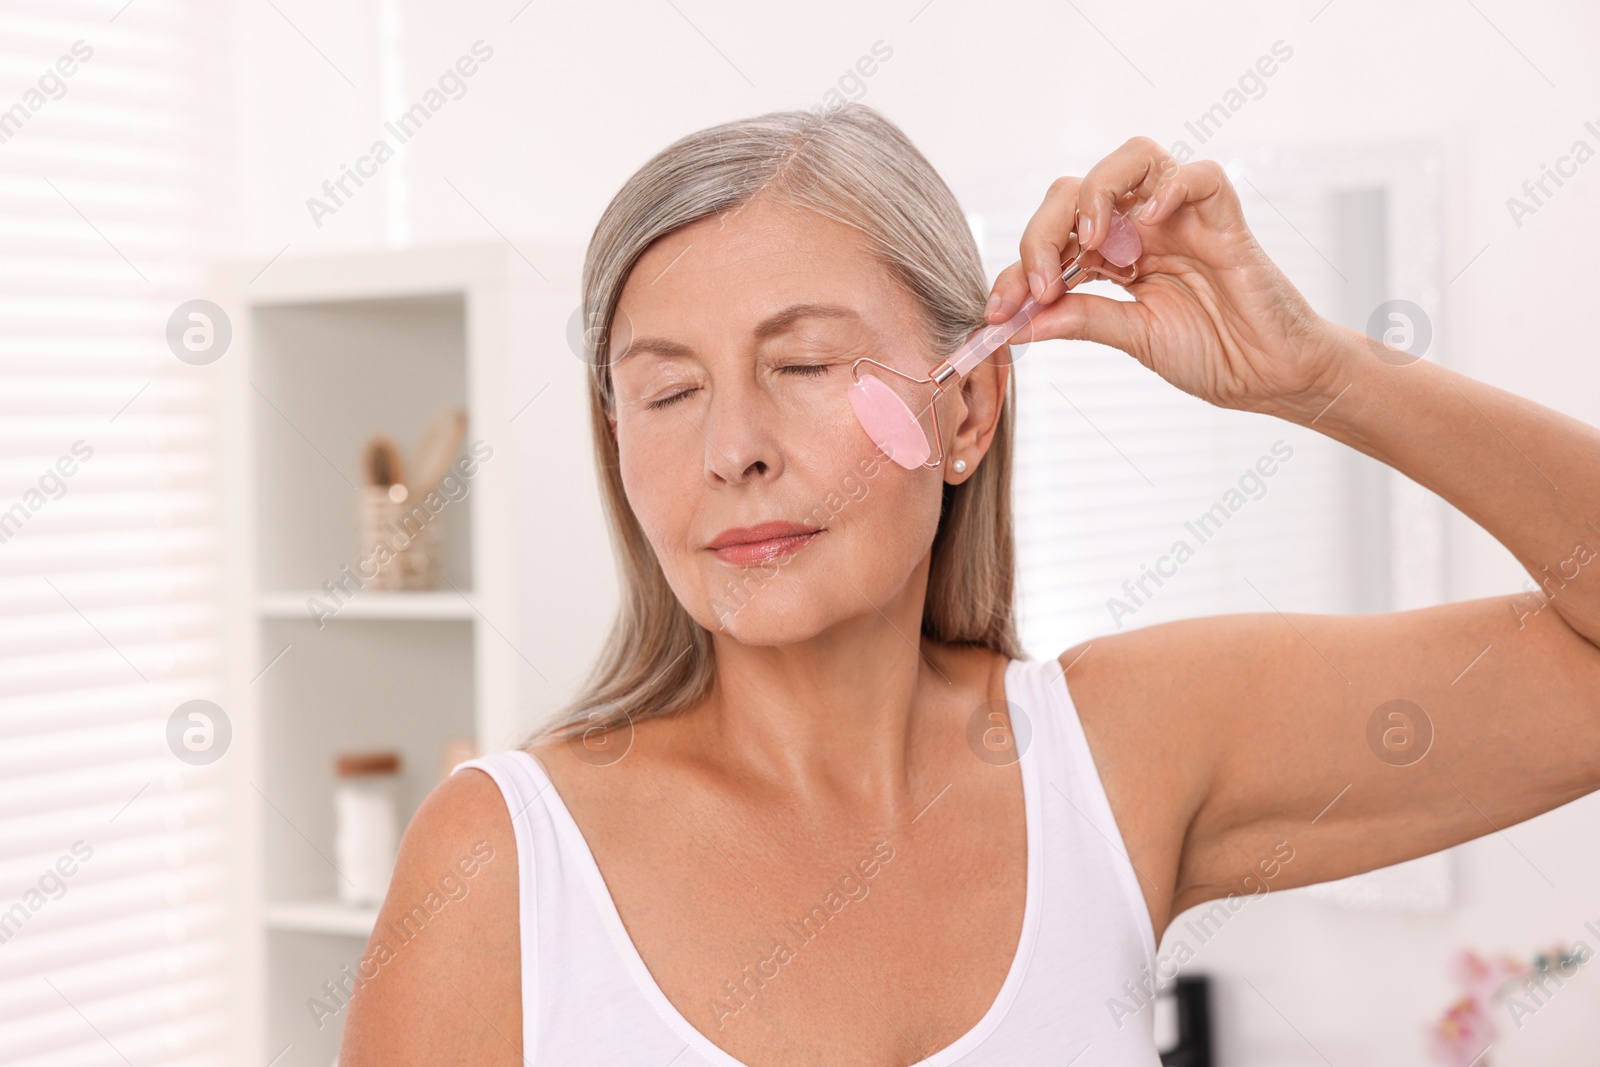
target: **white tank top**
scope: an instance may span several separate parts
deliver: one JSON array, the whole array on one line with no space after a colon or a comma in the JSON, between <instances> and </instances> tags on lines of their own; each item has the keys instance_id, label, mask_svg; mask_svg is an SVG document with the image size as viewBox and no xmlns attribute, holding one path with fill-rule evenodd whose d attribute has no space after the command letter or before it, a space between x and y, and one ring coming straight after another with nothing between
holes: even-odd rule
<instances>
[{"instance_id":1,"label":"white tank top","mask_svg":"<svg viewBox=\"0 0 1600 1067\"><path fill-rule=\"evenodd\" d=\"M1096 1067L1159 1067L1150 999L1156 948L1151 921L1057 660L1010 660L1005 673L1005 691L1020 752L1028 847L1026 901L1019 945L999 995L972 1030L912 1067L985 1064ZM747 1067L689 1024L656 984L629 936L584 837L539 762L524 750L510 750L462 762L454 768L480 767L496 781L511 812L518 854L524 1062L537 1067L591 1063L699 1067Z\"/></svg>"}]
</instances>

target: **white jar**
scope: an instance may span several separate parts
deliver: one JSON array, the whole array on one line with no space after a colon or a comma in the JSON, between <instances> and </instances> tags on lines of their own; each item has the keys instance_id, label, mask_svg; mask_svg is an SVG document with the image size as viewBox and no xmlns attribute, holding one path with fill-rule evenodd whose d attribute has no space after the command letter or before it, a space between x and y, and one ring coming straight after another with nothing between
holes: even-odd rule
<instances>
[{"instance_id":1,"label":"white jar","mask_svg":"<svg viewBox=\"0 0 1600 1067\"><path fill-rule=\"evenodd\" d=\"M399 836L398 797L399 754L394 752L373 753L341 755L337 760L337 782L334 795L336 827L334 855L341 903L354 906L379 905L386 895L394 866Z\"/></svg>"}]
</instances>

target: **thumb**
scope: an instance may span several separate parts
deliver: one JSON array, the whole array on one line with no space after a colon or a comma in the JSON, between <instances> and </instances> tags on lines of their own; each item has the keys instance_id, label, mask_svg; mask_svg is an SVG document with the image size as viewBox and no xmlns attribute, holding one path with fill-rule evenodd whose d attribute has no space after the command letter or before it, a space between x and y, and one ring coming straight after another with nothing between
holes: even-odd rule
<instances>
[{"instance_id":1,"label":"thumb","mask_svg":"<svg viewBox=\"0 0 1600 1067\"><path fill-rule=\"evenodd\" d=\"M1051 339L1089 340L1131 353L1142 335L1142 311L1136 300L1125 300L1075 291L1068 291L1038 312L1012 339L1012 344Z\"/></svg>"}]
</instances>

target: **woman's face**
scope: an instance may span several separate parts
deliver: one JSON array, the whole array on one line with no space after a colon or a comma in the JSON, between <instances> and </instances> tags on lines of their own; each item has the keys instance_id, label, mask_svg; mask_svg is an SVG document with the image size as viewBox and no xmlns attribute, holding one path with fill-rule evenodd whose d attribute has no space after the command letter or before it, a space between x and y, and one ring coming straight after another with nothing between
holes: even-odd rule
<instances>
[{"instance_id":1,"label":"woman's face","mask_svg":"<svg viewBox=\"0 0 1600 1067\"><path fill-rule=\"evenodd\" d=\"M636 263L621 295L611 334L617 440L624 491L676 595L700 624L749 644L776 645L800 641L854 616L871 615L901 594L928 553L938 523L942 483L972 477L996 414L949 392L937 403L947 459L940 468L906 470L885 458L857 423L847 395L853 360L866 356L915 376L925 375L942 355L929 350L914 300L874 258L857 230L818 215L759 197L740 208L700 221L656 241ZM725 531L778 521L822 530L786 553L763 561L729 559L709 547ZM879 373L918 412L927 406L933 390ZM950 470L954 440L969 466L961 476ZM992 424L965 431L966 421Z\"/></svg>"}]
</instances>

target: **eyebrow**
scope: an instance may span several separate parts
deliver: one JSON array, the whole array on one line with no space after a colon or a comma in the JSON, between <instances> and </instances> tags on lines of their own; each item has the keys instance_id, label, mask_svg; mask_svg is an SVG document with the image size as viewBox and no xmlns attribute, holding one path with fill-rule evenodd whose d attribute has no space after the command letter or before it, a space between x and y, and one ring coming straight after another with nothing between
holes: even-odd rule
<instances>
[{"instance_id":1,"label":"eyebrow","mask_svg":"<svg viewBox=\"0 0 1600 1067\"><path fill-rule=\"evenodd\" d=\"M808 302L794 303L756 324L752 335L759 341L767 340L784 332L804 318L823 318L860 321L861 315L853 309L843 306ZM613 361L613 367L635 351L651 351L668 356L689 356L694 351L690 346L668 338L646 337L634 340L620 357Z\"/></svg>"}]
</instances>

